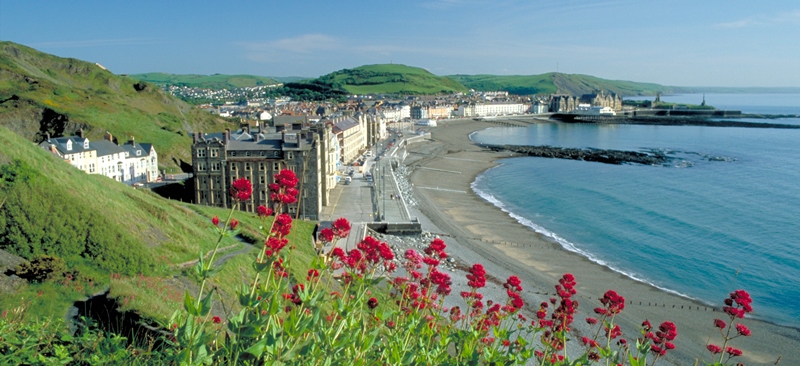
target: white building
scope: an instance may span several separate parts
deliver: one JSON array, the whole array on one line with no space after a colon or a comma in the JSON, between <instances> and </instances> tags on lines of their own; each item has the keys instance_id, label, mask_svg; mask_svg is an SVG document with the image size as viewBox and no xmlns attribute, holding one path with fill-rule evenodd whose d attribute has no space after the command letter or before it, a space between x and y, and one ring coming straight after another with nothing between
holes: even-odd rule
<instances>
[{"instance_id":1,"label":"white building","mask_svg":"<svg viewBox=\"0 0 800 366\"><path fill-rule=\"evenodd\" d=\"M476 117L489 116L512 115L524 114L528 111L529 107L528 105L520 103L471 103L459 105L457 110L455 110L454 115L461 117Z\"/></svg>"},{"instance_id":2,"label":"white building","mask_svg":"<svg viewBox=\"0 0 800 366\"><path fill-rule=\"evenodd\" d=\"M111 134L107 133L106 138L98 141L91 141L83 136L83 132L79 131L79 136L52 138L48 137L38 145L79 169L89 174L99 174L129 185L138 182L149 182L156 181L158 177L158 159L154 147L150 144L135 144L133 140L121 146L112 142L113 138Z\"/></svg>"},{"instance_id":3,"label":"white building","mask_svg":"<svg viewBox=\"0 0 800 366\"><path fill-rule=\"evenodd\" d=\"M587 104L579 104L577 108L570 113L575 114L583 115L606 116L615 116L616 114L613 108L606 106L594 106Z\"/></svg>"}]
</instances>

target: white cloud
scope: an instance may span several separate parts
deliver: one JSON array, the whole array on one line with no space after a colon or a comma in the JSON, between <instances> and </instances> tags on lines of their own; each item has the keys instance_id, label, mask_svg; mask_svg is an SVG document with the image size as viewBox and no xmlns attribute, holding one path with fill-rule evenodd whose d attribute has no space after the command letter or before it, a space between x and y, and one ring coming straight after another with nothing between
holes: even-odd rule
<instances>
[{"instance_id":1,"label":"white cloud","mask_svg":"<svg viewBox=\"0 0 800 366\"><path fill-rule=\"evenodd\" d=\"M796 24L800 25L800 10L795 10L793 11L785 12L768 16L762 15L741 19L729 22L718 23L716 26L722 28L741 28L757 26L768 26L782 24Z\"/></svg>"},{"instance_id":2,"label":"white cloud","mask_svg":"<svg viewBox=\"0 0 800 366\"><path fill-rule=\"evenodd\" d=\"M335 37L322 34L306 34L293 37L270 41L258 42L239 42L243 47L248 50L257 52L270 51L274 50L279 51L284 51L308 54L316 51L325 50L338 49L342 47L342 42Z\"/></svg>"}]
</instances>

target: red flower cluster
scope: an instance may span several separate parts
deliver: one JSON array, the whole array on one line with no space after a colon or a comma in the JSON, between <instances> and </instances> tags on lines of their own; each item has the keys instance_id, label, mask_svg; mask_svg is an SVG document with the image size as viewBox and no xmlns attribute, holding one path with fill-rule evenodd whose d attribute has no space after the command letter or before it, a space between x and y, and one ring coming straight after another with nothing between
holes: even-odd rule
<instances>
[{"instance_id":1,"label":"red flower cluster","mask_svg":"<svg viewBox=\"0 0 800 366\"><path fill-rule=\"evenodd\" d=\"M273 214L273 210L264 206L265 205L259 205L256 210L258 216L263 218L264 217L270 216Z\"/></svg>"},{"instance_id":2,"label":"red flower cluster","mask_svg":"<svg viewBox=\"0 0 800 366\"><path fill-rule=\"evenodd\" d=\"M655 354L661 356L665 355L667 351L676 348L672 342L677 336L677 329L674 323L666 321L659 326L659 330L654 334L648 331L647 338L652 339L651 351Z\"/></svg>"},{"instance_id":3,"label":"red flower cluster","mask_svg":"<svg viewBox=\"0 0 800 366\"><path fill-rule=\"evenodd\" d=\"M298 182L298 180L294 172L285 168L275 175L276 183L272 183L267 186L270 191L270 200L278 204L291 204L297 202L298 190L295 188Z\"/></svg>"},{"instance_id":4,"label":"red flower cluster","mask_svg":"<svg viewBox=\"0 0 800 366\"><path fill-rule=\"evenodd\" d=\"M235 230L239 223L239 221L234 218L231 218L230 221L229 225L231 230Z\"/></svg>"},{"instance_id":5,"label":"red flower cluster","mask_svg":"<svg viewBox=\"0 0 800 366\"><path fill-rule=\"evenodd\" d=\"M216 226L218 225L220 221L218 217L219 216L214 216L211 221L212 221L212 224Z\"/></svg>"},{"instance_id":6,"label":"red flower cluster","mask_svg":"<svg viewBox=\"0 0 800 366\"><path fill-rule=\"evenodd\" d=\"M731 295L724 302L726 306L723 307L723 311L732 317L744 318L745 314L750 313L753 311L751 304L752 300L749 294L744 290L737 290L729 294Z\"/></svg>"},{"instance_id":7,"label":"red flower cluster","mask_svg":"<svg viewBox=\"0 0 800 366\"><path fill-rule=\"evenodd\" d=\"M239 178L231 182L230 195L234 200L239 201L246 201L251 197L252 193L252 185L250 181L246 178Z\"/></svg>"},{"instance_id":8,"label":"red flower cluster","mask_svg":"<svg viewBox=\"0 0 800 366\"><path fill-rule=\"evenodd\" d=\"M468 280L468 286L474 289L483 288L486 284L486 279L485 277L486 273L484 267L480 264L476 263L470 268L469 273L466 277Z\"/></svg>"},{"instance_id":9,"label":"red flower cluster","mask_svg":"<svg viewBox=\"0 0 800 366\"><path fill-rule=\"evenodd\" d=\"M523 289L521 285L521 280L517 276L511 275L503 285L504 288L506 288L509 301L511 308L506 310L512 313L520 309L524 306L524 302L521 297L520 293Z\"/></svg>"},{"instance_id":10,"label":"red flower cluster","mask_svg":"<svg viewBox=\"0 0 800 366\"><path fill-rule=\"evenodd\" d=\"M215 324L219 324L223 321L222 320L219 316L213 316L212 318L212 322Z\"/></svg>"},{"instance_id":11,"label":"red flower cluster","mask_svg":"<svg viewBox=\"0 0 800 366\"><path fill-rule=\"evenodd\" d=\"M724 320L718 319L714 319L714 326L720 329L723 329L727 327L727 325Z\"/></svg>"},{"instance_id":12,"label":"red flower cluster","mask_svg":"<svg viewBox=\"0 0 800 366\"><path fill-rule=\"evenodd\" d=\"M625 305L625 298L619 295L616 291L612 290L608 290L600 300L600 301L606 308L598 308L600 307L594 309L595 313L600 315L613 316L620 313L624 309Z\"/></svg>"},{"instance_id":13,"label":"red flower cluster","mask_svg":"<svg viewBox=\"0 0 800 366\"><path fill-rule=\"evenodd\" d=\"M367 301L367 306L371 309L375 309L378 305L379 304L377 299L374 296Z\"/></svg>"},{"instance_id":14,"label":"red flower cluster","mask_svg":"<svg viewBox=\"0 0 800 366\"><path fill-rule=\"evenodd\" d=\"M712 344L708 344L706 348L713 354L718 354L722 352L722 350L719 346Z\"/></svg>"},{"instance_id":15,"label":"red flower cluster","mask_svg":"<svg viewBox=\"0 0 800 366\"><path fill-rule=\"evenodd\" d=\"M335 220L333 224L332 229L334 235L340 238L345 238L348 236L351 229L351 225L349 221L344 218L340 218Z\"/></svg>"},{"instance_id":16,"label":"red flower cluster","mask_svg":"<svg viewBox=\"0 0 800 366\"><path fill-rule=\"evenodd\" d=\"M751 332L748 327L743 324L739 323L737 324L736 325L737 333L742 336L744 336L746 337L751 335Z\"/></svg>"}]
</instances>

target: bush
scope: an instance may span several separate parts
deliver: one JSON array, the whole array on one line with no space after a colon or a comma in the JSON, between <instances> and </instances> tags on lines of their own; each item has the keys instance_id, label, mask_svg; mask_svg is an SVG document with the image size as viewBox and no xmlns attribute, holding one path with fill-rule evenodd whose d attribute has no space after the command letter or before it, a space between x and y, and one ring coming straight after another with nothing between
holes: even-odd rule
<instances>
[{"instance_id":1,"label":"bush","mask_svg":"<svg viewBox=\"0 0 800 366\"><path fill-rule=\"evenodd\" d=\"M43 255L35 258L29 262L25 262L18 265L14 270L15 274L19 277L27 280L30 282L35 282L39 283L61 277L67 269L66 263L60 258L48 255Z\"/></svg>"}]
</instances>

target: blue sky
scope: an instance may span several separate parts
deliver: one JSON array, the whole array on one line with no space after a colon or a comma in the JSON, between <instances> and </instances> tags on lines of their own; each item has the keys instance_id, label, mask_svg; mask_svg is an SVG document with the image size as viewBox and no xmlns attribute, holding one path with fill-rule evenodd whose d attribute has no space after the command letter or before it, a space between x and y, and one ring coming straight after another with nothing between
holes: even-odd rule
<instances>
[{"instance_id":1,"label":"blue sky","mask_svg":"<svg viewBox=\"0 0 800 366\"><path fill-rule=\"evenodd\" d=\"M793 0L752 1L746 2L709 0L677 1L620 1L446 0L418 1L197 1L22 1L0 0L0 40L14 41L48 53L100 63L116 73L166 72L184 74L249 74L269 76L317 76L341 69L376 63L400 63L424 68L436 74L538 74L555 71L591 75L603 78L683 86L800 86L800 2Z\"/></svg>"}]
</instances>

